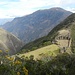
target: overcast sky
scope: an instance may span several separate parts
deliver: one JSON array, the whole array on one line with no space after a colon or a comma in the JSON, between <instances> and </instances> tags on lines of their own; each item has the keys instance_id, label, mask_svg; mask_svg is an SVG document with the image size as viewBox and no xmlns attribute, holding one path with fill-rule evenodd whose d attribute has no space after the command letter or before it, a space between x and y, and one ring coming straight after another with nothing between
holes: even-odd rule
<instances>
[{"instance_id":1,"label":"overcast sky","mask_svg":"<svg viewBox=\"0 0 75 75\"><path fill-rule=\"evenodd\" d=\"M70 11L75 12L75 0L0 0L0 18L7 18L16 17L23 16L29 14L33 12L42 9L40 10L44 9L48 9L54 7L60 7Z\"/></svg>"}]
</instances>

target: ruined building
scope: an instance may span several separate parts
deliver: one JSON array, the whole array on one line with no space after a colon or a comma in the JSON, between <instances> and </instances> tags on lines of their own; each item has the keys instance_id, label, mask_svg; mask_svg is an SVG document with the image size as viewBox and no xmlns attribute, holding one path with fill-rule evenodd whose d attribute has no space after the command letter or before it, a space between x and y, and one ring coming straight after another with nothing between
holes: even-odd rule
<instances>
[{"instance_id":1,"label":"ruined building","mask_svg":"<svg viewBox=\"0 0 75 75\"><path fill-rule=\"evenodd\" d=\"M57 41L55 43L59 46L60 50L60 52L63 52L61 53L68 51L66 50L70 49L71 43L70 30L66 29L65 29L58 31L58 36L55 37L55 41Z\"/></svg>"}]
</instances>

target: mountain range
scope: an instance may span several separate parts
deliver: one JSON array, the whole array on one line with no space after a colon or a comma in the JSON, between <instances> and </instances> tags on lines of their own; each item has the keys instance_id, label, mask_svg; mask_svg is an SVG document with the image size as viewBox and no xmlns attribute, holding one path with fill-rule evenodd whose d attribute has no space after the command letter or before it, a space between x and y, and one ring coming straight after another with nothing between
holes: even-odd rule
<instances>
[{"instance_id":1,"label":"mountain range","mask_svg":"<svg viewBox=\"0 0 75 75\"><path fill-rule=\"evenodd\" d=\"M64 9L57 7L54 8L42 10L39 10L29 15L24 16L22 17L18 17L14 19L10 22L8 22L1 26L3 28L8 31L12 33L16 36L21 40L26 43L30 42L34 40L47 35L55 26L61 22L70 15L72 14L72 12L64 10Z\"/></svg>"}]
</instances>

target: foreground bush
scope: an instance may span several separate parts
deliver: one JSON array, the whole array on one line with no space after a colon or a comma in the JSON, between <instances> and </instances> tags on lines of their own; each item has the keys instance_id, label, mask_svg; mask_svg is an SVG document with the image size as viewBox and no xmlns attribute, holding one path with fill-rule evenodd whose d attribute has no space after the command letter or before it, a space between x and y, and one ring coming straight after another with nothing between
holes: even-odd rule
<instances>
[{"instance_id":1,"label":"foreground bush","mask_svg":"<svg viewBox=\"0 0 75 75\"><path fill-rule=\"evenodd\" d=\"M55 57L54 57L51 59L47 61L38 60L34 61L36 60L32 60L34 59L30 57L29 59L27 58L24 59L24 57L22 58L16 57L15 60L11 57L6 57L8 56L3 57L4 60L2 64L0 64L0 75L75 75L75 54L72 54L70 55L66 53L58 55Z\"/></svg>"}]
</instances>

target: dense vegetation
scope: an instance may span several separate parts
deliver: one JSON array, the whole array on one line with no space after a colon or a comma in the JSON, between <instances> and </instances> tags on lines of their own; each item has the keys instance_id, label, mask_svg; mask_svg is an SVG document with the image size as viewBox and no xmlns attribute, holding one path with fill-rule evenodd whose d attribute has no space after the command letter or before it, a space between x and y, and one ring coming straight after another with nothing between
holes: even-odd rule
<instances>
[{"instance_id":1,"label":"dense vegetation","mask_svg":"<svg viewBox=\"0 0 75 75\"><path fill-rule=\"evenodd\" d=\"M38 39L25 45L22 49L23 52L30 50L35 50L35 47L37 49L38 48L46 46L53 43L51 42L54 40L55 36L57 36L59 30L63 29L64 28L69 28L71 26L73 26L72 28L70 29L73 30L75 29L71 29L74 28L75 24L74 27L73 24L73 23L75 20L75 14L74 13L71 15L62 22L59 24L54 28L53 29L48 35ZM24 49L25 49L25 50L24 51Z\"/></svg>"},{"instance_id":2,"label":"dense vegetation","mask_svg":"<svg viewBox=\"0 0 75 75\"><path fill-rule=\"evenodd\" d=\"M37 61L33 60L34 56L30 56L29 60L26 56L26 58L22 56L21 58L16 57L16 58L13 62L13 57L9 58L8 56L3 58L1 58L1 60L4 59L3 63L1 64L0 65L0 75L75 75L75 54L72 54L70 55L66 53L58 55L55 57L50 57L48 58L50 59L45 61L45 59L43 60L35 60Z\"/></svg>"}]
</instances>

